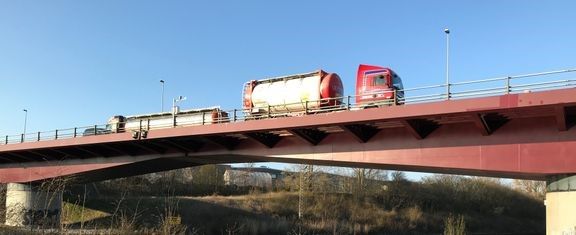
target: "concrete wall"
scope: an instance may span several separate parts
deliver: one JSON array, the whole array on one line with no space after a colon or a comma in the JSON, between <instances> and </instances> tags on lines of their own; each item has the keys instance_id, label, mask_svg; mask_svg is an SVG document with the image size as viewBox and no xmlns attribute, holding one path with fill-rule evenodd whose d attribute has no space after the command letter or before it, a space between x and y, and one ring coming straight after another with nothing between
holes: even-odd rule
<instances>
[{"instance_id":1,"label":"concrete wall","mask_svg":"<svg viewBox=\"0 0 576 235\"><path fill-rule=\"evenodd\" d=\"M576 235L576 192L572 191L573 192L550 192L546 194L546 223L547 235Z\"/></svg>"},{"instance_id":2,"label":"concrete wall","mask_svg":"<svg viewBox=\"0 0 576 235\"><path fill-rule=\"evenodd\" d=\"M60 219L62 204L62 192L52 192L42 191L39 187L26 184L13 183L9 183L7 187L6 200L6 219L5 224L11 226L16 226L49 227L58 227L60 224Z\"/></svg>"}]
</instances>

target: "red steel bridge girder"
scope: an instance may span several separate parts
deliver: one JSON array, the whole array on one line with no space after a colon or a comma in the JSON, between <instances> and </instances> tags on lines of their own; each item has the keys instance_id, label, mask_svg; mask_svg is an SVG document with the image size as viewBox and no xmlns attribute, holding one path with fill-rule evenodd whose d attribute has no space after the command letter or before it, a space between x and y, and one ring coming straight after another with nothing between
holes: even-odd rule
<instances>
[{"instance_id":1,"label":"red steel bridge girder","mask_svg":"<svg viewBox=\"0 0 576 235\"><path fill-rule=\"evenodd\" d=\"M302 116L184 127L150 130L146 139L133 139L131 133L122 133L5 145L0 145L0 158L6 161L0 165L0 176L10 171L10 175L29 174L28 164L34 163L39 172L44 172L41 157L54 153L59 156L47 162L59 161L65 166L68 159L87 158L100 158L100 164L105 164L120 156L136 157L153 154L161 158L178 154L191 161L192 165L246 161L310 162L329 165L355 166L418 171L538 179L555 174L576 173L576 128L570 128L576 120L576 89L558 90L387 107L350 111L345 111ZM60 175L90 173L89 167L78 166L77 170ZM186 167L186 164L168 164L159 170ZM59 174L40 173L35 179L50 178ZM93 171L104 171L101 165L85 164L94 166ZM5 177L0 179L6 183L11 179Z\"/></svg>"},{"instance_id":2,"label":"red steel bridge girder","mask_svg":"<svg viewBox=\"0 0 576 235\"><path fill-rule=\"evenodd\" d=\"M254 142L245 144L235 150L233 154L244 156L251 156L263 161L270 161L303 163L312 163L330 165L394 169L427 172L537 179L544 179L546 175L572 173L576 172L576 128L566 132L557 132L554 118L536 119L512 120L492 135L483 137L473 124L458 124L441 126L425 139L417 140L404 128L388 129L380 132L365 144L359 144L350 134L344 133L331 134L323 140L321 144L313 146L297 138L285 138L273 148L265 148ZM217 156L228 157L229 151L213 150L193 154L189 157Z\"/></svg>"}]
</instances>

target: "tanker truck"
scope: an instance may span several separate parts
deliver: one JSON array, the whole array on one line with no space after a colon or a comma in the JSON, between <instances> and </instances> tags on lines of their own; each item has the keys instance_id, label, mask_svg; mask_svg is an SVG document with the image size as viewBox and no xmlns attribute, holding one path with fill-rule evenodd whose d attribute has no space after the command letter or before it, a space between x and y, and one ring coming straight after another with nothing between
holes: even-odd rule
<instances>
[{"instance_id":1,"label":"tanker truck","mask_svg":"<svg viewBox=\"0 0 576 235\"><path fill-rule=\"evenodd\" d=\"M342 109L344 98L343 92L344 88L342 81L336 73L329 73L322 70L312 72L250 81L244 85L243 94L243 108L247 117L270 116L295 116L310 112L322 112ZM395 72L388 68L369 65L360 65L358 69L354 99L356 103L353 107L358 108L378 107L385 105L398 104L398 100L403 97L403 88L401 79Z\"/></svg>"}]
</instances>

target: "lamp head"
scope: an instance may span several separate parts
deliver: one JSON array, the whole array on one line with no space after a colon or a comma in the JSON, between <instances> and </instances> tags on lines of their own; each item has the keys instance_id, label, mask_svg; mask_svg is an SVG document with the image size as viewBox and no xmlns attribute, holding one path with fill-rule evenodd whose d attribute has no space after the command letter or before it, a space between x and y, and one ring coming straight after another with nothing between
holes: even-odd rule
<instances>
[{"instance_id":1,"label":"lamp head","mask_svg":"<svg viewBox=\"0 0 576 235\"><path fill-rule=\"evenodd\" d=\"M183 101L187 99L185 96L180 96L174 99L176 102Z\"/></svg>"},{"instance_id":2,"label":"lamp head","mask_svg":"<svg viewBox=\"0 0 576 235\"><path fill-rule=\"evenodd\" d=\"M448 34L450 33L450 30L447 28L445 28L444 31L447 35Z\"/></svg>"}]
</instances>

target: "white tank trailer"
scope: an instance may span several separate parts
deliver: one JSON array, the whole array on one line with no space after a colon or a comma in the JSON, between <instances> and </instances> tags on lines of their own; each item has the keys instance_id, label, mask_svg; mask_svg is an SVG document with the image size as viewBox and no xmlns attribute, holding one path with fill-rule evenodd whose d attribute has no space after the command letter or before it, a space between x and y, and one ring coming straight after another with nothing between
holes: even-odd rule
<instances>
[{"instance_id":1,"label":"white tank trailer","mask_svg":"<svg viewBox=\"0 0 576 235\"><path fill-rule=\"evenodd\" d=\"M253 80L246 83L243 92L243 107L247 115L251 116L269 114L296 114L304 112L308 110L320 109L324 107L331 107L341 104L343 93L343 86L340 77L334 73L329 73L319 70L314 72L285 76L272 78L261 80Z\"/></svg>"},{"instance_id":2,"label":"white tank trailer","mask_svg":"<svg viewBox=\"0 0 576 235\"><path fill-rule=\"evenodd\" d=\"M228 114L220 109L219 107L211 107L209 108L185 110L181 111L176 108L173 113L171 112L167 112L129 116L114 116L109 119L107 129L114 133L135 130L146 130L167 128L175 126L188 126L212 124L228 122Z\"/></svg>"}]
</instances>

